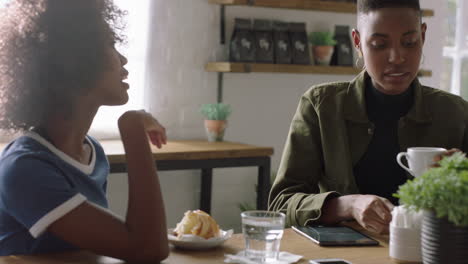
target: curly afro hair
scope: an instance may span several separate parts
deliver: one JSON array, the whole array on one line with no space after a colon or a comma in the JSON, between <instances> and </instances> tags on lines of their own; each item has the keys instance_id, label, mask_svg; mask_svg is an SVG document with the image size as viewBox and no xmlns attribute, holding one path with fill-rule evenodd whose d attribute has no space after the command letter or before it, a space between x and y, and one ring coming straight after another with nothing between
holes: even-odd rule
<instances>
[{"instance_id":1,"label":"curly afro hair","mask_svg":"<svg viewBox=\"0 0 468 264\"><path fill-rule=\"evenodd\" d=\"M76 97L87 93L88 89L92 87L98 78L106 69L106 49L110 44L124 41L121 33L123 26L122 19L125 14L113 4L111 0L11 0L5 7L0 10L0 129L12 132L17 132L41 127L45 124L51 114L59 112L68 115L72 113L74 101Z\"/></svg>"}]
</instances>

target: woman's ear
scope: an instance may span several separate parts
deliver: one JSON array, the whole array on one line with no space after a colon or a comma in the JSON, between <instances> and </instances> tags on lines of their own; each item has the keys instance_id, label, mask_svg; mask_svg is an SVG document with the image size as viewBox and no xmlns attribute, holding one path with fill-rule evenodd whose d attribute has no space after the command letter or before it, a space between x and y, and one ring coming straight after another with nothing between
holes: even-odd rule
<instances>
[{"instance_id":1,"label":"woman's ear","mask_svg":"<svg viewBox=\"0 0 468 264\"><path fill-rule=\"evenodd\" d=\"M426 29L427 31L427 25L426 23L422 23L421 26L421 34L423 45L425 41Z\"/></svg>"},{"instance_id":2,"label":"woman's ear","mask_svg":"<svg viewBox=\"0 0 468 264\"><path fill-rule=\"evenodd\" d=\"M352 32L353 43L356 50L360 53L362 53L361 48L361 43L359 31L357 29L353 29Z\"/></svg>"}]
</instances>

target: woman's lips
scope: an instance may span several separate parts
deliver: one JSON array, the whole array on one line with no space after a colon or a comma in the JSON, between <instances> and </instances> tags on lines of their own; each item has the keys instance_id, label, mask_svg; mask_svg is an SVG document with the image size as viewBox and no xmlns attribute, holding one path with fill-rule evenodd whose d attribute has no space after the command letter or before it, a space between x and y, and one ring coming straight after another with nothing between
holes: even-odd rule
<instances>
[{"instance_id":1,"label":"woman's lips","mask_svg":"<svg viewBox=\"0 0 468 264\"><path fill-rule=\"evenodd\" d=\"M129 89L129 84L126 82L125 81L127 78L127 76L125 76L123 77L121 82L123 86L125 89Z\"/></svg>"},{"instance_id":2,"label":"woman's lips","mask_svg":"<svg viewBox=\"0 0 468 264\"><path fill-rule=\"evenodd\" d=\"M125 69L123 69L122 80L121 82L125 89L129 89L129 85L127 82L123 82L128 79L129 72Z\"/></svg>"},{"instance_id":3,"label":"woman's lips","mask_svg":"<svg viewBox=\"0 0 468 264\"><path fill-rule=\"evenodd\" d=\"M390 82L400 82L404 81L409 77L409 73L407 72L390 72L388 73L384 73L384 79Z\"/></svg>"}]
</instances>

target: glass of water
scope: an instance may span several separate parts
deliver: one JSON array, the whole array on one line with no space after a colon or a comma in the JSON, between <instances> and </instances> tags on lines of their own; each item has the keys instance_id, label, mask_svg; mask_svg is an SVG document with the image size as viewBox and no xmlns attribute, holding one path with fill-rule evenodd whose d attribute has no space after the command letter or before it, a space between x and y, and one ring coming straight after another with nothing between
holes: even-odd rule
<instances>
[{"instance_id":1,"label":"glass of water","mask_svg":"<svg viewBox=\"0 0 468 264\"><path fill-rule=\"evenodd\" d=\"M280 243L284 230L285 220L285 214L279 212L265 211L246 211L241 213L243 234L245 239L245 253L247 258L259 263L275 262L278 258Z\"/></svg>"}]
</instances>

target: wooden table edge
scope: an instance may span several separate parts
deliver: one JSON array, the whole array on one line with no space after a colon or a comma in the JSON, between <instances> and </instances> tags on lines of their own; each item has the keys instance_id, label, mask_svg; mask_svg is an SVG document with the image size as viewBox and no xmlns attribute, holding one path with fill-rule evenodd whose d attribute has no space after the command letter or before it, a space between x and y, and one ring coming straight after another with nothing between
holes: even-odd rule
<instances>
[{"instance_id":1,"label":"wooden table edge","mask_svg":"<svg viewBox=\"0 0 468 264\"><path fill-rule=\"evenodd\" d=\"M153 156L154 160L158 161L165 160L202 160L217 159L238 158L269 157L274 154L274 149L271 147L266 147L234 142L225 141L220 143L214 142L210 142L199 140L178 140L176 141L169 141L167 145L174 144L172 145L181 144L205 144L211 148L207 149L196 147L192 150L188 149L184 150L180 149L176 151L169 151L163 147L161 151L152 146ZM118 140L104 140L100 142L104 149L110 164L125 163L125 155L123 151L123 147ZM212 149L217 143L221 147L218 149ZM228 147L232 144L232 148ZM108 146L111 144L115 146Z\"/></svg>"}]
</instances>

